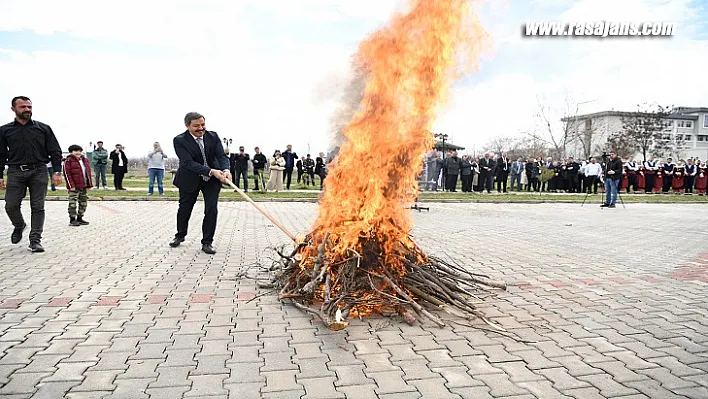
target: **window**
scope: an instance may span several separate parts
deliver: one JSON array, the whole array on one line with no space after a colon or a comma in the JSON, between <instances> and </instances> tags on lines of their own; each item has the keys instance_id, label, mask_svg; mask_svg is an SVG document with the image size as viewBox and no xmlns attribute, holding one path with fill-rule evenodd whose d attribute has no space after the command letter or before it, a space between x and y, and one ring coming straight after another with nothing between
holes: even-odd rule
<instances>
[{"instance_id":1,"label":"window","mask_svg":"<svg viewBox=\"0 0 708 399\"><path fill-rule=\"evenodd\" d=\"M678 141L682 141L683 139L683 135L679 134L677 134L675 138L677 142Z\"/></svg>"},{"instance_id":2,"label":"window","mask_svg":"<svg viewBox=\"0 0 708 399\"><path fill-rule=\"evenodd\" d=\"M684 137L684 141L691 141L692 137L691 135L687 135Z\"/></svg>"},{"instance_id":3,"label":"window","mask_svg":"<svg viewBox=\"0 0 708 399\"><path fill-rule=\"evenodd\" d=\"M708 141L708 136L706 135L698 135L697 137L697 141L701 142Z\"/></svg>"},{"instance_id":4,"label":"window","mask_svg":"<svg viewBox=\"0 0 708 399\"><path fill-rule=\"evenodd\" d=\"M704 117L704 121L703 126L704 128L708 128L708 114L705 114Z\"/></svg>"},{"instance_id":5,"label":"window","mask_svg":"<svg viewBox=\"0 0 708 399\"><path fill-rule=\"evenodd\" d=\"M692 126L692 121L686 121L686 126L684 127L688 128L691 128Z\"/></svg>"}]
</instances>

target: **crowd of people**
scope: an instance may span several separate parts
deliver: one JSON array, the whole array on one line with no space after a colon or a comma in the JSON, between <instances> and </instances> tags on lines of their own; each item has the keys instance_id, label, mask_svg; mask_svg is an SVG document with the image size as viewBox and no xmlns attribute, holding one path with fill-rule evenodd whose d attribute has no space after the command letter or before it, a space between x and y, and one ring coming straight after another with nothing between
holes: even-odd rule
<instances>
[{"instance_id":1,"label":"crowd of people","mask_svg":"<svg viewBox=\"0 0 708 399\"><path fill-rule=\"evenodd\" d=\"M598 188L605 189L605 165L608 159L592 157L580 162L569 156L566 160L555 160L551 158L535 157L509 159L506 153L497 154L487 153L480 157L464 155L460 158L455 150L447 152L444 158L436 151L431 151L426 157L423 175L425 178L422 185L425 190L437 191L441 185L444 191L456 192L458 188L458 178L461 183L461 192L491 193L495 189L500 193L511 191L566 193L598 193ZM636 162L631 155L622 161L622 174L618 189L627 193L659 193L692 194L705 195L708 170L706 163L696 159L680 159L676 164L670 156L660 163L653 155L643 162Z\"/></svg>"}]
</instances>

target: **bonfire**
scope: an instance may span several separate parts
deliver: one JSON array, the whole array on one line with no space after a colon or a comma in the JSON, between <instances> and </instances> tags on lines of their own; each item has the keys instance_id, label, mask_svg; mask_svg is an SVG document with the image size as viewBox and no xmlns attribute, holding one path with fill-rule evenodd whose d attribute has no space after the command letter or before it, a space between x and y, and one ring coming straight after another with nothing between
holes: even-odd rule
<instances>
[{"instance_id":1,"label":"bonfire","mask_svg":"<svg viewBox=\"0 0 708 399\"><path fill-rule=\"evenodd\" d=\"M405 205L414 201L418 191L417 177L426 151L433 147L435 137L429 132L437 110L447 96L452 83L460 74L462 63L474 61L485 36L470 8L469 0L412 1L408 13L395 15L388 26L374 33L361 43L355 61L365 70L366 82L359 110L343 132L346 140L330 169L319 205L319 214L310 233L295 242L294 252L280 253L275 283L280 290L280 298L320 318L330 329L339 330L346 327L350 318L372 315L399 316L409 323L425 318L442 327L446 324L432 309L441 310L457 317L484 317L471 303L480 288L506 288L504 284L474 273L467 268L426 255L411 238L412 215Z\"/></svg>"}]
</instances>

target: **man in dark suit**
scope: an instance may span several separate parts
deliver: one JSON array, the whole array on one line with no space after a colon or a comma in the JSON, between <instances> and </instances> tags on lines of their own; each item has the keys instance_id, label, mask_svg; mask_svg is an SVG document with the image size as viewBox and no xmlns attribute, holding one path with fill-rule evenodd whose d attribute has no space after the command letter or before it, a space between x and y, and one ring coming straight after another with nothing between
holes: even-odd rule
<instances>
[{"instance_id":1,"label":"man in dark suit","mask_svg":"<svg viewBox=\"0 0 708 399\"><path fill-rule=\"evenodd\" d=\"M215 254L217 250L213 246L213 240L216 227L218 199L222 182L227 182L231 179L230 164L217 133L205 129L205 119L200 113L191 112L186 115L184 120L187 130L174 138L173 143L175 151L181 163L174 178L174 183L179 189L179 207L177 215L177 232L174 239L170 243L170 247L177 247L185 240L190 217L200 191L204 199L205 213L202 225L202 251L208 254Z\"/></svg>"},{"instance_id":2,"label":"man in dark suit","mask_svg":"<svg viewBox=\"0 0 708 399\"><path fill-rule=\"evenodd\" d=\"M490 194L493 187L494 173L496 165L495 161L491 158L489 153L486 153L479 163L480 171L479 184L482 189L482 192L485 188Z\"/></svg>"}]
</instances>

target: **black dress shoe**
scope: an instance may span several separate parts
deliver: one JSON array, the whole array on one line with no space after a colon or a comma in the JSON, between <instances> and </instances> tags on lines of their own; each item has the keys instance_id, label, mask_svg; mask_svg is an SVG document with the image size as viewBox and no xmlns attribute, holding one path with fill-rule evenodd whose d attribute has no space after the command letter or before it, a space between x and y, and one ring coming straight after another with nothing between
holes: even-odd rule
<instances>
[{"instance_id":1,"label":"black dress shoe","mask_svg":"<svg viewBox=\"0 0 708 399\"><path fill-rule=\"evenodd\" d=\"M599 206L602 208L609 207L610 205L606 203L603 204Z\"/></svg>"},{"instance_id":2,"label":"black dress shoe","mask_svg":"<svg viewBox=\"0 0 708 399\"><path fill-rule=\"evenodd\" d=\"M216 249L210 244L203 244L202 247L202 251L207 254L214 255L212 254L216 254Z\"/></svg>"},{"instance_id":3,"label":"black dress shoe","mask_svg":"<svg viewBox=\"0 0 708 399\"><path fill-rule=\"evenodd\" d=\"M76 220L81 225L89 225L89 222L84 220L82 216L78 216Z\"/></svg>"},{"instance_id":4,"label":"black dress shoe","mask_svg":"<svg viewBox=\"0 0 708 399\"><path fill-rule=\"evenodd\" d=\"M181 237L175 237L169 244L170 247L178 247L181 243L185 241L185 238Z\"/></svg>"},{"instance_id":5,"label":"black dress shoe","mask_svg":"<svg viewBox=\"0 0 708 399\"><path fill-rule=\"evenodd\" d=\"M29 246L29 250L30 249L32 253L40 253L45 251L41 244L38 242L31 242Z\"/></svg>"},{"instance_id":6,"label":"black dress shoe","mask_svg":"<svg viewBox=\"0 0 708 399\"><path fill-rule=\"evenodd\" d=\"M23 233L27 226L25 222L22 227L15 227L11 235L11 244L15 244L19 243L22 239L22 237Z\"/></svg>"}]
</instances>

